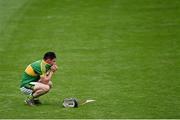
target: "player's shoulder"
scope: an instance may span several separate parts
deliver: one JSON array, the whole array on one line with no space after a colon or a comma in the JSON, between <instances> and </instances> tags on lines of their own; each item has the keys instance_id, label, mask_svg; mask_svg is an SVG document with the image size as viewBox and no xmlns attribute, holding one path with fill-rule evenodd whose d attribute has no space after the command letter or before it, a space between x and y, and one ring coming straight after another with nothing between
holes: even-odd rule
<instances>
[{"instance_id":1,"label":"player's shoulder","mask_svg":"<svg viewBox=\"0 0 180 120\"><path fill-rule=\"evenodd\" d=\"M31 66L39 66L42 60L38 60L36 62L35 60L32 64L31 62Z\"/></svg>"}]
</instances>

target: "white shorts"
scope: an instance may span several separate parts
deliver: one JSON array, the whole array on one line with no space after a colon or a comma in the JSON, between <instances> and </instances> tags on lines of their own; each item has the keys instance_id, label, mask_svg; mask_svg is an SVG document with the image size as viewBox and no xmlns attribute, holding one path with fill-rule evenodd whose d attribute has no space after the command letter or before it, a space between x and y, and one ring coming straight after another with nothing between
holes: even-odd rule
<instances>
[{"instance_id":1,"label":"white shorts","mask_svg":"<svg viewBox=\"0 0 180 120\"><path fill-rule=\"evenodd\" d=\"M33 92L33 90L29 88L25 87L21 87L20 90L23 94L27 95L31 95ZM29 84L33 86L34 86L38 83L36 82L30 82Z\"/></svg>"}]
</instances>

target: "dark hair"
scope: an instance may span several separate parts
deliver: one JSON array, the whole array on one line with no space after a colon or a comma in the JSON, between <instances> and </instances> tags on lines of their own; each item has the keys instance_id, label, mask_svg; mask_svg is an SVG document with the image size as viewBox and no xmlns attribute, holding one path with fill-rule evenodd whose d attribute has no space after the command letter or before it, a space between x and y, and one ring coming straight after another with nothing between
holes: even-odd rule
<instances>
[{"instance_id":1,"label":"dark hair","mask_svg":"<svg viewBox=\"0 0 180 120\"><path fill-rule=\"evenodd\" d=\"M45 53L43 58L44 60L51 59L51 60L55 58L56 58L56 54L53 52L49 52Z\"/></svg>"}]
</instances>

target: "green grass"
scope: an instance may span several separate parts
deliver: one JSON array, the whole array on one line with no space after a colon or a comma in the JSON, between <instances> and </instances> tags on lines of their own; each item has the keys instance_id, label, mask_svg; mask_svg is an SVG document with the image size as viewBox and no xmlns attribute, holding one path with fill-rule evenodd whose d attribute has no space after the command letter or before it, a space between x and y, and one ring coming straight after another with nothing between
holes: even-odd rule
<instances>
[{"instance_id":1,"label":"green grass","mask_svg":"<svg viewBox=\"0 0 180 120\"><path fill-rule=\"evenodd\" d=\"M97 118L157 118L180 118L180 76L179 72L180 46L180 23L180 1L178 0L0 0L0 59L0 81L1 85L0 94L0 118ZM41 59L43 54L48 51L55 51L58 57L58 61L59 69L53 78L54 87L50 93L41 98L43 105L36 107L30 107L23 104L24 97L19 90L19 84L21 79L21 75L27 65L33 61ZM61 106L63 99L68 97L75 97L79 99L96 99L95 103L85 105L75 109L66 109Z\"/></svg>"}]
</instances>

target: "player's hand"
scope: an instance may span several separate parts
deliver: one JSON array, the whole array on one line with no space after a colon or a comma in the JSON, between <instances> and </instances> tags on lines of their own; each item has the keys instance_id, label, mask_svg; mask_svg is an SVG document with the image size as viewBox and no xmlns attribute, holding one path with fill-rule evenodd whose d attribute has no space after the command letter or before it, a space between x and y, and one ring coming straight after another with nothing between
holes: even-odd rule
<instances>
[{"instance_id":1,"label":"player's hand","mask_svg":"<svg viewBox=\"0 0 180 120\"><path fill-rule=\"evenodd\" d=\"M51 66L51 71L53 72L57 71L58 67L55 63L54 65Z\"/></svg>"}]
</instances>

